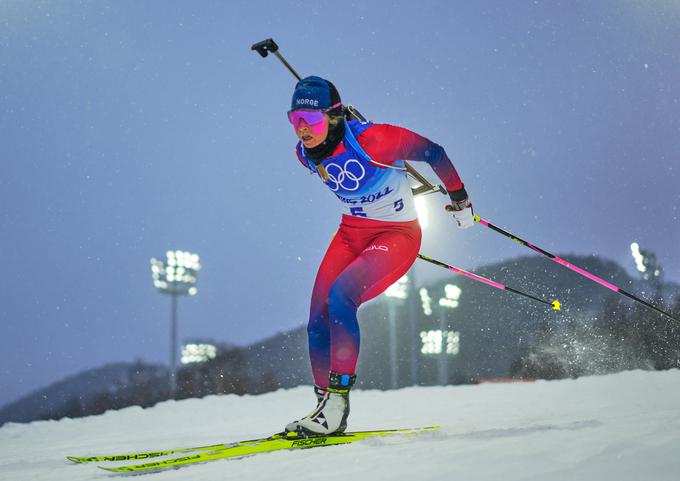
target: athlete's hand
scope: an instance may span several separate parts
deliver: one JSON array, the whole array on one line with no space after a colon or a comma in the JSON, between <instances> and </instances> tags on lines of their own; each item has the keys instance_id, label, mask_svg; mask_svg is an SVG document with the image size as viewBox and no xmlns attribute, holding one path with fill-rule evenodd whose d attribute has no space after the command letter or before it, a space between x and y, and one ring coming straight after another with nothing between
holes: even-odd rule
<instances>
[{"instance_id":1,"label":"athlete's hand","mask_svg":"<svg viewBox=\"0 0 680 481\"><path fill-rule=\"evenodd\" d=\"M446 206L447 210L452 212L454 218L457 223L458 227L464 229L474 226L474 217L471 203L465 209L456 211L451 205Z\"/></svg>"},{"instance_id":2,"label":"athlete's hand","mask_svg":"<svg viewBox=\"0 0 680 481\"><path fill-rule=\"evenodd\" d=\"M451 204L445 207L448 212L452 212L455 220L459 228L465 229L474 225L474 217L472 205L464 188L462 188L456 191L448 191L451 199Z\"/></svg>"}]
</instances>

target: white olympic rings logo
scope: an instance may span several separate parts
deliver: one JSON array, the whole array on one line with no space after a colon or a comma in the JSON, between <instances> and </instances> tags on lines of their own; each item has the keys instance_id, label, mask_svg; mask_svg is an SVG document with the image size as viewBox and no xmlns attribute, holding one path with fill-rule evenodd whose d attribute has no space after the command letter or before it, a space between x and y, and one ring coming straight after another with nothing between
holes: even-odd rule
<instances>
[{"instance_id":1,"label":"white olympic rings logo","mask_svg":"<svg viewBox=\"0 0 680 481\"><path fill-rule=\"evenodd\" d=\"M356 191L360 186L360 182L364 177L366 173L364 166L357 159L350 159L345 162L343 167L335 163L331 163L326 166L326 170L328 174L327 184L334 193L341 187L347 191Z\"/></svg>"}]
</instances>

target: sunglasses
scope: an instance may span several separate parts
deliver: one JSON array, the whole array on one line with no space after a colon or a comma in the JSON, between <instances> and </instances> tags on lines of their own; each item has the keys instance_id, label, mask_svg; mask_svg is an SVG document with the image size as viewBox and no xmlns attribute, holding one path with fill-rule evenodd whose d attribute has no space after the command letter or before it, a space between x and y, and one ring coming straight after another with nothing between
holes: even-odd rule
<instances>
[{"instance_id":1,"label":"sunglasses","mask_svg":"<svg viewBox=\"0 0 680 481\"><path fill-rule=\"evenodd\" d=\"M342 105L340 101L326 109L320 110L292 110L287 113L289 122L297 128L301 120L304 120L306 124L311 125L309 126L318 124L324 120L324 114Z\"/></svg>"}]
</instances>

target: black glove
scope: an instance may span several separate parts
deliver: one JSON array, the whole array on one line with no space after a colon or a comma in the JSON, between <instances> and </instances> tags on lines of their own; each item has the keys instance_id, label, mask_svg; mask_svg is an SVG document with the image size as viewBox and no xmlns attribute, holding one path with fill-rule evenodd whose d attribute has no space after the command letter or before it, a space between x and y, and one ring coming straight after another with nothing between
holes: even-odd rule
<instances>
[{"instance_id":1,"label":"black glove","mask_svg":"<svg viewBox=\"0 0 680 481\"><path fill-rule=\"evenodd\" d=\"M470 206L468 195L464 187L460 189L453 191L447 191L451 199L451 205L454 211L460 211Z\"/></svg>"}]
</instances>

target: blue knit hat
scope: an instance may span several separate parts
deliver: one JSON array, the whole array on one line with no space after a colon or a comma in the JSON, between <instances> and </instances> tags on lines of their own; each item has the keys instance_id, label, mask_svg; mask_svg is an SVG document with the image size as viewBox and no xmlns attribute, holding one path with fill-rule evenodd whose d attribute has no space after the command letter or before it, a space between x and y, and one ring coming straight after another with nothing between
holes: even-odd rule
<instances>
[{"instance_id":1,"label":"blue knit hat","mask_svg":"<svg viewBox=\"0 0 680 481\"><path fill-rule=\"evenodd\" d=\"M299 81L296 85L291 104L291 110L300 109L326 109L336 104L341 102L340 96L335 86L329 81L316 76L309 76Z\"/></svg>"}]
</instances>

